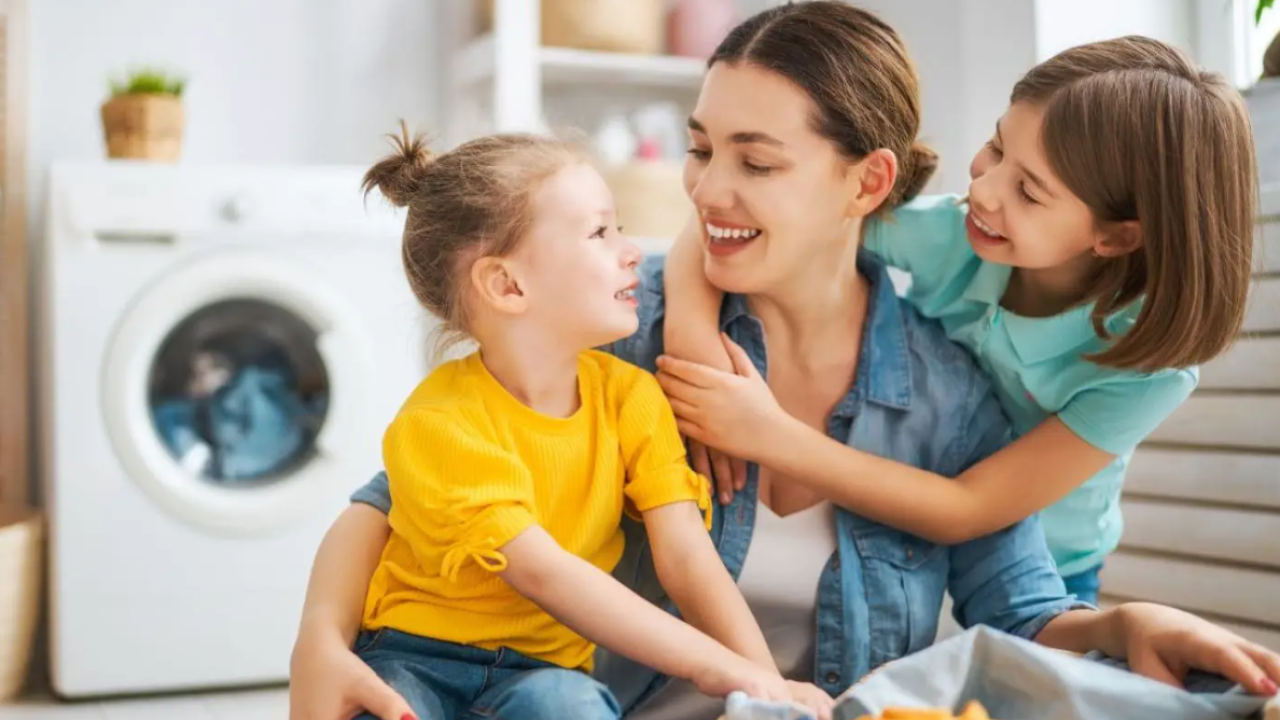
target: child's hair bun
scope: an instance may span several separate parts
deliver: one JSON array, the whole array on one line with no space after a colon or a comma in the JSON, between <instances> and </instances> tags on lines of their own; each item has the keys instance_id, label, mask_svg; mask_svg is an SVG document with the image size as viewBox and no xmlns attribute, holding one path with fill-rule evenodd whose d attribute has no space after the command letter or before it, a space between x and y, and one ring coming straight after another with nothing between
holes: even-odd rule
<instances>
[{"instance_id":1,"label":"child's hair bun","mask_svg":"<svg viewBox=\"0 0 1280 720\"><path fill-rule=\"evenodd\" d=\"M411 135L406 122L402 120L400 135L388 134L396 150L378 162L366 172L362 185L366 194L375 189L397 207L406 207L421 188L423 180L431 165L433 157L422 134Z\"/></svg>"}]
</instances>

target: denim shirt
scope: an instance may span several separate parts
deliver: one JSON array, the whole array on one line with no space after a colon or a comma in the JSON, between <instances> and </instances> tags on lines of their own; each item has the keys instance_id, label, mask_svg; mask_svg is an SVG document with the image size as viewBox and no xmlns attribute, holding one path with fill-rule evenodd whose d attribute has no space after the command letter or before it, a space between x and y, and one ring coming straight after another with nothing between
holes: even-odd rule
<instances>
[{"instance_id":1,"label":"denim shirt","mask_svg":"<svg viewBox=\"0 0 1280 720\"><path fill-rule=\"evenodd\" d=\"M1038 519L1033 517L996 533L951 547L935 544L836 507L837 549L821 574L817 590L814 683L835 697L877 666L925 648L934 641L944 593L951 592L956 620L965 627L983 624L1031 640L1058 614L1084 605L1068 595L1047 548ZM828 436L850 446L952 478L1009 442L1011 432L989 383L964 349L950 341L935 322L924 319L896 295L882 263L868 253L861 253L857 266L872 288L855 382L829 416ZM642 265L638 331L605 350L652 372L663 347L664 290L663 257L652 257ZM727 507L716 503L711 534L723 561L735 580L743 569L757 509L757 466L749 465L746 488ZM596 676L611 688L627 712L662 690L669 678L601 647L596 657ZM678 615L658 582L643 526L625 517L626 550L613 575L645 598ZM764 332L742 296L728 295L721 310L721 328L746 351L761 373L767 374ZM390 503L385 474L378 475L351 498L388 512Z\"/></svg>"}]
</instances>

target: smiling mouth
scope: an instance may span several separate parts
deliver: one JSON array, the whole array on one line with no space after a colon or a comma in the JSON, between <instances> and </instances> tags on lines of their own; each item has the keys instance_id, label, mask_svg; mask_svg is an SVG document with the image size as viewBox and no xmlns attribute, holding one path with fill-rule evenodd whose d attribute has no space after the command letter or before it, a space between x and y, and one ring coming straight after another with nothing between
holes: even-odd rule
<instances>
[{"instance_id":1,"label":"smiling mouth","mask_svg":"<svg viewBox=\"0 0 1280 720\"><path fill-rule=\"evenodd\" d=\"M992 239L1007 239L999 233L993 229L979 218L976 214L970 212L970 217L974 225L983 233Z\"/></svg>"},{"instance_id":2,"label":"smiling mouth","mask_svg":"<svg viewBox=\"0 0 1280 720\"><path fill-rule=\"evenodd\" d=\"M624 301L635 300L637 286L632 286L621 290L614 294L614 298L617 300Z\"/></svg>"},{"instance_id":3,"label":"smiling mouth","mask_svg":"<svg viewBox=\"0 0 1280 720\"><path fill-rule=\"evenodd\" d=\"M704 225L708 236L713 244L725 245L746 242L756 238L762 233L762 229L742 227L725 227L716 225L707 221Z\"/></svg>"}]
</instances>

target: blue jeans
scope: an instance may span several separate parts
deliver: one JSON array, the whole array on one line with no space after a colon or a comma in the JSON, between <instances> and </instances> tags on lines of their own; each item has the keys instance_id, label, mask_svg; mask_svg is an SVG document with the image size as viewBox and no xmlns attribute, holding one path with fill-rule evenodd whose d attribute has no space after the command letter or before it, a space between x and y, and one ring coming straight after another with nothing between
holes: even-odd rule
<instances>
[{"instance_id":1,"label":"blue jeans","mask_svg":"<svg viewBox=\"0 0 1280 720\"><path fill-rule=\"evenodd\" d=\"M1081 601L1097 605L1100 586L1100 579L1099 574L1103 565L1098 566L1064 578L1067 593L1075 595Z\"/></svg>"},{"instance_id":2,"label":"blue jeans","mask_svg":"<svg viewBox=\"0 0 1280 720\"><path fill-rule=\"evenodd\" d=\"M588 674L524 656L508 649L492 651L425 638L389 629L360 633L354 651L383 679L406 700L419 720L562 720L572 718L586 720L618 720L622 713L611 691ZM365 712L355 720L378 720L374 715Z\"/></svg>"}]
</instances>

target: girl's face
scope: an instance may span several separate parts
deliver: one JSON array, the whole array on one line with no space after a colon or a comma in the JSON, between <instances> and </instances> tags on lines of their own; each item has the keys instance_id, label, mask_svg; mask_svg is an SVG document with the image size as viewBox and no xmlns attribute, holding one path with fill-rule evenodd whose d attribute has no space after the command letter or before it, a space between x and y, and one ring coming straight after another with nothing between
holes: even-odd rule
<instances>
[{"instance_id":1,"label":"girl's face","mask_svg":"<svg viewBox=\"0 0 1280 720\"><path fill-rule=\"evenodd\" d=\"M511 257L511 269L522 294L521 313L557 336L566 346L587 349L632 335L637 329L637 266L642 256L638 248L623 237L617 228L612 194L598 172L588 164L574 162L544 181L534 197L533 224Z\"/></svg>"},{"instance_id":2,"label":"girl's face","mask_svg":"<svg viewBox=\"0 0 1280 720\"><path fill-rule=\"evenodd\" d=\"M855 174L830 141L813 130L812 119L818 109L804 91L780 75L745 63L734 64L718 63L709 69L689 123L690 144L684 172L685 188L701 219L708 281L722 290L740 293L770 292L781 284L796 284L816 271L830 278L832 269L848 249L859 218L850 214L851 183Z\"/></svg>"},{"instance_id":3,"label":"girl's face","mask_svg":"<svg viewBox=\"0 0 1280 720\"><path fill-rule=\"evenodd\" d=\"M1044 110L1039 106L1021 102L1011 105L999 121L994 136L975 156L970 167L969 214L966 220L967 236L977 255L986 261L1027 269L1038 270L1089 264L1091 252L1102 239L1090 211L1052 172L1041 141Z\"/></svg>"}]
</instances>

